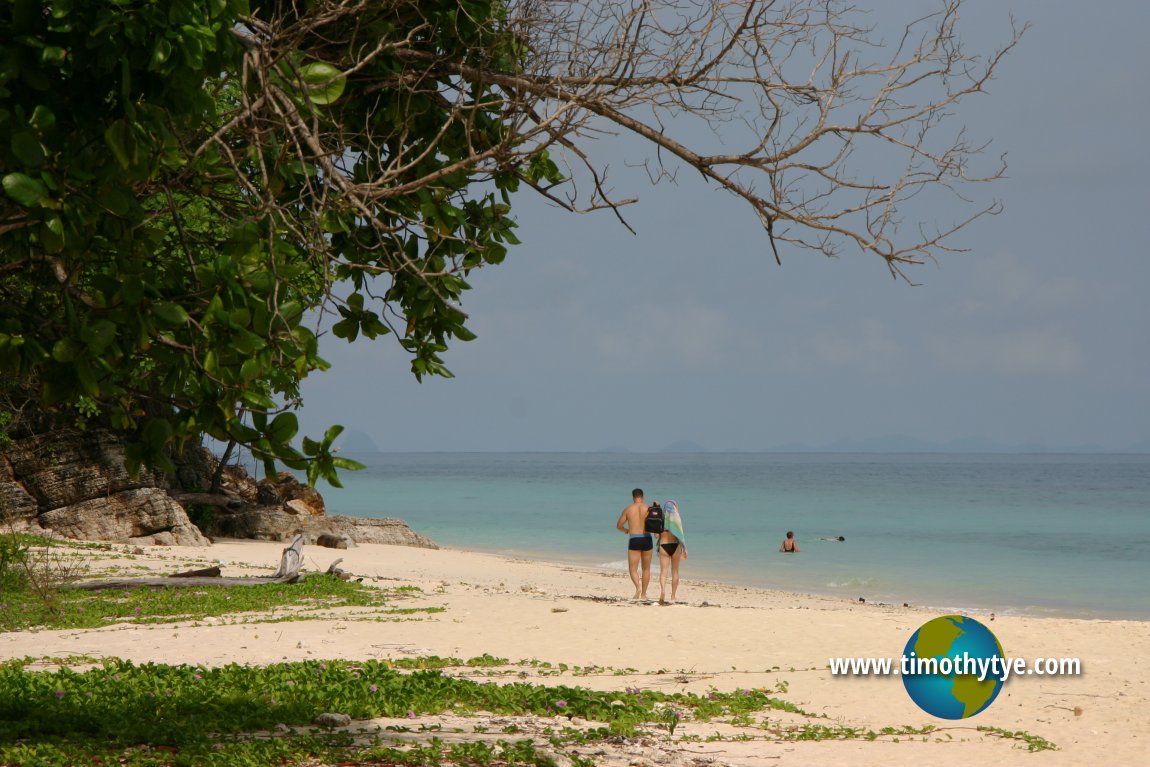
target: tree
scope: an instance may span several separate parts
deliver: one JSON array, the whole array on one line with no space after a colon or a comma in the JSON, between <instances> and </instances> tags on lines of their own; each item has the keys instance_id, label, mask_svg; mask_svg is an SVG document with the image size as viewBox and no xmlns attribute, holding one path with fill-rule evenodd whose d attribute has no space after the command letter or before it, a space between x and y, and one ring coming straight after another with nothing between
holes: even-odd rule
<instances>
[{"instance_id":1,"label":"tree","mask_svg":"<svg viewBox=\"0 0 1150 767\"><path fill-rule=\"evenodd\" d=\"M451 341L472 339L460 302L470 270L502 261L514 238L512 195L530 190L571 211L611 210L620 220L634 197L616 196L594 147L605 133L631 133L653 150L645 165L656 182L688 169L747 204L763 223L766 243L779 261L781 245L836 255L846 246L881 257L892 273L951 249L951 235L998 206L971 207L962 195L969 183L1000 178L1004 165L974 170L984 146L969 143L950 117L959 101L983 90L1022 30L986 57L965 53L957 29L960 0L948 0L884 45L856 9L832 0L674 2L561 0L317 0L308 3L249 0L119 0L115 3L15 0L0 10L0 155L5 195L0 210L0 373L34 390L44 408L100 420L134 437L128 460L168 465L167 452L204 435L249 446L256 456L331 478L343 463L329 451L339 427L296 450L298 383L324 366L316 332L330 318L331 335L351 341L394 333L417 375L449 375L441 356ZM922 193L948 192L947 221L902 225L908 202Z\"/></svg>"}]
</instances>

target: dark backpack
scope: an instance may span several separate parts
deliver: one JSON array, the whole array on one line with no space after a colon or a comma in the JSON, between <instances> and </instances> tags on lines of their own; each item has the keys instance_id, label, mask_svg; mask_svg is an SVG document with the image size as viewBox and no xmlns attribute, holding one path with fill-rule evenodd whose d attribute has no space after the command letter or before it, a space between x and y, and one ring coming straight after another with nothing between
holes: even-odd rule
<instances>
[{"instance_id":1,"label":"dark backpack","mask_svg":"<svg viewBox=\"0 0 1150 767\"><path fill-rule=\"evenodd\" d=\"M649 506L645 520L644 527L645 532L658 534L664 532L664 517L663 508L656 502Z\"/></svg>"}]
</instances>

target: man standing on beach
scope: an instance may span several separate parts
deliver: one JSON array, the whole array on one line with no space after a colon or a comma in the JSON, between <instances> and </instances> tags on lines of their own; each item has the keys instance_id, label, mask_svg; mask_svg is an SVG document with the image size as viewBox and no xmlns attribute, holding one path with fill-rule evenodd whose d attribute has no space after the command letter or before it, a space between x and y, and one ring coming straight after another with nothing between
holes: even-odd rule
<instances>
[{"instance_id":1,"label":"man standing on beach","mask_svg":"<svg viewBox=\"0 0 1150 767\"><path fill-rule=\"evenodd\" d=\"M632 503L624 509L617 523L617 530L629 534L628 551L628 564L630 576L635 588L634 600L647 599L647 591L651 575L650 571L653 545L651 537L645 530L645 523L648 509L642 489L635 488L632 493Z\"/></svg>"}]
</instances>

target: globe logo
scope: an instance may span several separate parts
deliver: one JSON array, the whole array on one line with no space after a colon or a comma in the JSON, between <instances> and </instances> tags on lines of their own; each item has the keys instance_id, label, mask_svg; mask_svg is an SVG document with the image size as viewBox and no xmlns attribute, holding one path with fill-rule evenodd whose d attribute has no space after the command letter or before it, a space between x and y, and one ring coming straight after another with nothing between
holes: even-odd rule
<instances>
[{"instance_id":1,"label":"globe logo","mask_svg":"<svg viewBox=\"0 0 1150 767\"><path fill-rule=\"evenodd\" d=\"M995 635L983 624L967 616L949 615L930 620L915 631L905 646L901 668L904 687L913 701L927 713L938 718L954 720L971 717L986 709L997 697L1002 687L1000 670L1005 663L1003 650Z\"/></svg>"}]
</instances>

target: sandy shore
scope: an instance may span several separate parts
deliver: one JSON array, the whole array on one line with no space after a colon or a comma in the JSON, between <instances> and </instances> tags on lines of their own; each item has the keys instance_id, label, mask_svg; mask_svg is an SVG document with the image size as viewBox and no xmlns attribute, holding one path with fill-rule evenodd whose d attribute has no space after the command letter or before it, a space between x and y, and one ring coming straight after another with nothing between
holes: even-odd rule
<instances>
[{"instance_id":1,"label":"sandy shore","mask_svg":"<svg viewBox=\"0 0 1150 767\"><path fill-rule=\"evenodd\" d=\"M510 659L637 670L540 679L604 689L635 687L697 692L786 685L785 699L834 723L869 728L933 725L950 728L927 740L783 742L768 741L700 743L676 748L678 763L757 764L916 764L1142 765L1150 761L1150 622L972 615L993 629L1009 657L1081 657L1082 676L1021 677L1008 681L995 704L974 718L953 724L927 716L907 697L898 678L833 677L826 666L831 656L896 657L914 629L939 613L919 609L851 603L840 599L684 581L677 606L642 605L626 601L632 590L626 574L521 560L471 552L365 545L346 551L305 548L306 571L323 570L339 556L345 570L379 586L415 585L424 590L412 603L447 608L443 612L384 623L351 611L326 620L257 624L225 620L186 624L0 634L0 658L86 656L189 664L266 663L309 658L394 658L422 655L470 657L486 653ZM205 548L150 549L129 563L164 573L221 560L227 575L271 569L278 560L282 544L236 541ZM1061 750L1029 754L1021 745L977 732L976 725L1026 731L1055 742ZM658 754L632 758L620 752L621 764L659 761ZM703 735L717 728L698 725Z\"/></svg>"}]
</instances>

